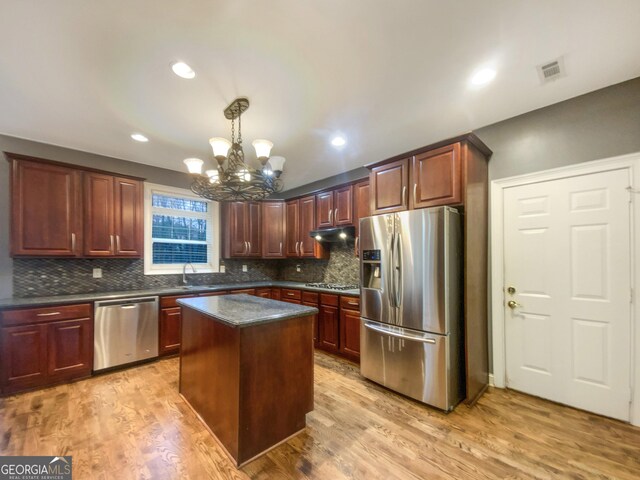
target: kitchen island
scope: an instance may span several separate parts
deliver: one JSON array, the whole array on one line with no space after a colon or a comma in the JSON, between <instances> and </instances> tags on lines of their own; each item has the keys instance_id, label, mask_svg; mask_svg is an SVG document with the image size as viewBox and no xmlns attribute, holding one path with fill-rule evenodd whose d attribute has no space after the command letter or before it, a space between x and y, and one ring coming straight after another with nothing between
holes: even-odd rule
<instances>
[{"instance_id":1,"label":"kitchen island","mask_svg":"<svg viewBox=\"0 0 640 480\"><path fill-rule=\"evenodd\" d=\"M242 294L178 299L183 311L179 385L180 393L222 446L237 466L241 466L300 432L306 425L306 414L313 410L313 315L319 311L314 308Z\"/></svg>"}]
</instances>

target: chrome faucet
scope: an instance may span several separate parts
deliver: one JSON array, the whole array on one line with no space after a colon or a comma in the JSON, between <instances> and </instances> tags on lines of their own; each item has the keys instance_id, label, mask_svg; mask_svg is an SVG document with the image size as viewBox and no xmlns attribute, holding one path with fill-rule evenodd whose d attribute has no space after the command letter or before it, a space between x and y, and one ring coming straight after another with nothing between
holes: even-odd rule
<instances>
[{"instance_id":1,"label":"chrome faucet","mask_svg":"<svg viewBox=\"0 0 640 480\"><path fill-rule=\"evenodd\" d=\"M182 281L185 286L187 285L187 279L186 272L187 266L191 266L193 273L197 273L196 269L195 268L191 262L187 262L183 267L183 279Z\"/></svg>"}]
</instances>

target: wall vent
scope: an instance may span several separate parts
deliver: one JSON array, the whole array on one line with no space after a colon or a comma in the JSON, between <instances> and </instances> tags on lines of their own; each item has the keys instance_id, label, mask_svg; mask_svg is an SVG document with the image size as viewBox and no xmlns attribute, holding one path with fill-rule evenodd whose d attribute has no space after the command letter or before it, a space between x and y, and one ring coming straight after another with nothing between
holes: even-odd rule
<instances>
[{"instance_id":1,"label":"wall vent","mask_svg":"<svg viewBox=\"0 0 640 480\"><path fill-rule=\"evenodd\" d=\"M543 64L537 67L538 74L540 78L541 83L544 84L558 79L566 75L564 66L564 62L562 57L557 59Z\"/></svg>"}]
</instances>

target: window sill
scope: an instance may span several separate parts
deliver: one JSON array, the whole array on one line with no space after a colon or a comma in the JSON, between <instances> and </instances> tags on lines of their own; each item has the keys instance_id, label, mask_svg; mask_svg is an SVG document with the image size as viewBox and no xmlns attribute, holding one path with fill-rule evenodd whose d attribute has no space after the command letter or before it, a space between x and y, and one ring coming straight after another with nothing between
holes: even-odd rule
<instances>
[{"instance_id":1,"label":"window sill","mask_svg":"<svg viewBox=\"0 0 640 480\"><path fill-rule=\"evenodd\" d=\"M184 273L182 267L175 269L153 269L149 270L145 269L144 275L181 275ZM193 275L215 273L219 273L219 270L211 267L200 267L202 268L196 266L196 272L190 271L192 270L187 270L186 274L189 276Z\"/></svg>"}]
</instances>

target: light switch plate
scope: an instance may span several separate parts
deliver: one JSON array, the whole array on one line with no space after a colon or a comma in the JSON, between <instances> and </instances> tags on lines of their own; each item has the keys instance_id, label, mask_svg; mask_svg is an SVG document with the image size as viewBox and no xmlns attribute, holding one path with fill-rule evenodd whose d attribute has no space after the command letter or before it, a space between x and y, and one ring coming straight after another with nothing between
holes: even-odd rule
<instances>
[{"instance_id":1,"label":"light switch plate","mask_svg":"<svg viewBox=\"0 0 640 480\"><path fill-rule=\"evenodd\" d=\"M226 268L224 264L221 264L219 268L219 272L221 273L225 273L226 272Z\"/></svg>"},{"instance_id":2,"label":"light switch plate","mask_svg":"<svg viewBox=\"0 0 640 480\"><path fill-rule=\"evenodd\" d=\"M243 264L242 267L242 271L244 272L248 272L248 266L245 264Z\"/></svg>"},{"instance_id":3,"label":"light switch plate","mask_svg":"<svg viewBox=\"0 0 640 480\"><path fill-rule=\"evenodd\" d=\"M98 278L102 278L103 274L102 273L102 269L100 268L93 268L93 278L100 279Z\"/></svg>"},{"instance_id":4,"label":"light switch plate","mask_svg":"<svg viewBox=\"0 0 640 480\"><path fill-rule=\"evenodd\" d=\"M301 267L300 265L296 265L296 272L301 272Z\"/></svg>"}]
</instances>

